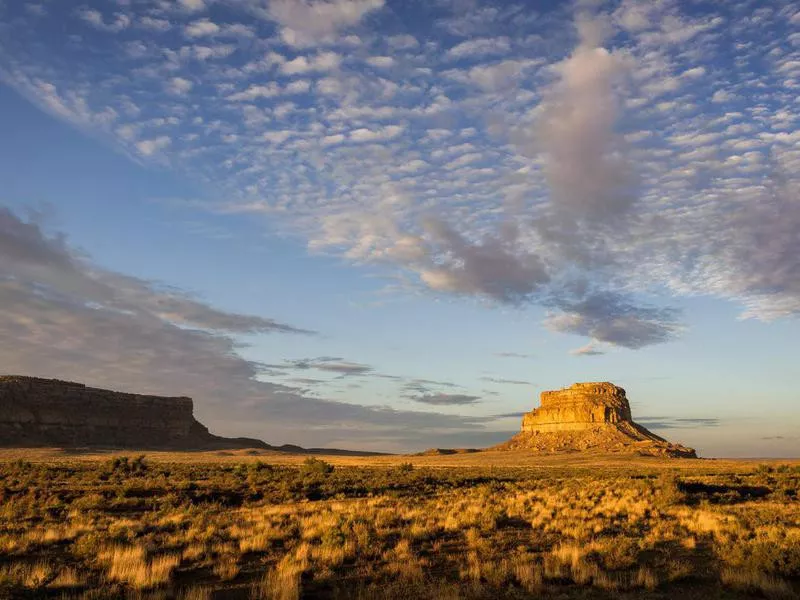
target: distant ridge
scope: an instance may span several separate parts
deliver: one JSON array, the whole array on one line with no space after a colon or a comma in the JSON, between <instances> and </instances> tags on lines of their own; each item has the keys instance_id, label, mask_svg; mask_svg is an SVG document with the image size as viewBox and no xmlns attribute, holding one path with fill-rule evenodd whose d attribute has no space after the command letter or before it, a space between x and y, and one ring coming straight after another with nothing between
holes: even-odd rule
<instances>
[{"instance_id":1,"label":"distant ridge","mask_svg":"<svg viewBox=\"0 0 800 600\"><path fill-rule=\"evenodd\" d=\"M374 455L379 453L331 449L306 449L292 445L274 446L253 438L228 438L215 435L193 417L193 400L188 397L168 397L118 392L68 381L14 375L0 376L0 447L122 448L164 450L219 450L252 448L297 454Z\"/></svg>"},{"instance_id":2,"label":"distant ridge","mask_svg":"<svg viewBox=\"0 0 800 600\"><path fill-rule=\"evenodd\" d=\"M521 431L509 440L495 448L500 450L523 449L545 453L595 451L674 457L697 458L694 449L669 442L633 421L629 403L624 389L609 382L584 382L560 390L541 392L540 406L523 416Z\"/></svg>"}]
</instances>

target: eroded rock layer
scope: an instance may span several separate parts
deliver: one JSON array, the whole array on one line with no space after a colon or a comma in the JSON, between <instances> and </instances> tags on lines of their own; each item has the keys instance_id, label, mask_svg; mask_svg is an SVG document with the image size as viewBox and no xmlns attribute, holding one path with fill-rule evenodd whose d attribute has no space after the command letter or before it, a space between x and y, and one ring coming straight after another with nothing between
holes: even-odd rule
<instances>
[{"instance_id":1,"label":"eroded rock layer","mask_svg":"<svg viewBox=\"0 0 800 600\"><path fill-rule=\"evenodd\" d=\"M575 384L562 390L541 392L539 407L523 416L521 432L498 448L505 449L528 449L545 452L567 452L596 450L606 452L631 452L639 454L682 457L696 457L693 449L669 442L647 430L633 421L629 403L624 389L609 382L590 382Z\"/></svg>"},{"instance_id":2,"label":"eroded rock layer","mask_svg":"<svg viewBox=\"0 0 800 600\"><path fill-rule=\"evenodd\" d=\"M259 440L227 439L210 434L207 428L194 418L192 398L185 397L164 397L125 393L90 387L74 382L18 376L1 376L0 381L0 445L21 447L40 446L82 447L87 446L194 449L227 447L268 446Z\"/></svg>"}]
</instances>

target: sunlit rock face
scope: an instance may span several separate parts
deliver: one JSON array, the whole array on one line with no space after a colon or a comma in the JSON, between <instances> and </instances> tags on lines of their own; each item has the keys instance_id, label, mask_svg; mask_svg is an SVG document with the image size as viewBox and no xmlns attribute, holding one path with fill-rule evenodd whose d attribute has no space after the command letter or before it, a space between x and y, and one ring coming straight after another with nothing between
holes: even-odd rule
<instances>
[{"instance_id":1,"label":"sunlit rock face","mask_svg":"<svg viewBox=\"0 0 800 600\"><path fill-rule=\"evenodd\" d=\"M568 388L556 391L545 391L540 394L540 407L523 416L522 432L577 431L591 429L599 424L626 422L632 421L630 408L624 389L607 382L593 383L575 383Z\"/></svg>"},{"instance_id":2,"label":"sunlit rock face","mask_svg":"<svg viewBox=\"0 0 800 600\"><path fill-rule=\"evenodd\" d=\"M523 416L521 432L496 448L503 450L522 449L545 453L568 452L579 452L628 453L644 455L676 457L696 457L695 451L679 444L674 444L654 434L633 421L630 406L624 389L609 382L588 382L575 384L561 390L541 392L540 406Z\"/></svg>"},{"instance_id":3,"label":"sunlit rock face","mask_svg":"<svg viewBox=\"0 0 800 600\"><path fill-rule=\"evenodd\" d=\"M229 440L210 434L207 428L193 417L193 399L186 397L166 397L124 393L89 387L79 383L22 376L0 376L0 446L51 446L68 447L97 446L112 447L198 449L225 446L232 447L266 445L258 440Z\"/></svg>"}]
</instances>

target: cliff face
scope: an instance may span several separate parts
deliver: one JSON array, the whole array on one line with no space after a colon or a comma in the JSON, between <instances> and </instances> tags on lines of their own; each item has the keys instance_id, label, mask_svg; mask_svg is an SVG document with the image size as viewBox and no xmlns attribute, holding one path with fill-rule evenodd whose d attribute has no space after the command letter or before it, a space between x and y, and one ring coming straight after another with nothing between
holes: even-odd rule
<instances>
[{"instance_id":1,"label":"cliff face","mask_svg":"<svg viewBox=\"0 0 800 600\"><path fill-rule=\"evenodd\" d=\"M540 407L523 416L522 432L575 431L591 429L598 424L628 422L632 421L631 411L624 389L607 382L601 383L577 383L563 390L542 392L540 399Z\"/></svg>"},{"instance_id":2,"label":"cliff face","mask_svg":"<svg viewBox=\"0 0 800 600\"><path fill-rule=\"evenodd\" d=\"M669 442L647 430L633 421L630 406L624 389L608 382L577 383L562 390L541 392L540 406L523 416L521 432L498 448L503 449L526 449L545 452L569 452L593 450L607 452L628 452L648 455L686 457L696 457L693 449Z\"/></svg>"},{"instance_id":3,"label":"cliff face","mask_svg":"<svg viewBox=\"0 0 800 600\"><path fill-rule=\"evenodd\" d=\"M187 397L163 397L124 393L89 387L79 383L18 376L1 376L0 381L0 446L64 446L68 447L97 446L143 448L200 448L224 446L226 441L234 446L255 445L267 445L255 440L227 440L213 435L193 417L193 401Z\"/></svg>"}]
</instances>

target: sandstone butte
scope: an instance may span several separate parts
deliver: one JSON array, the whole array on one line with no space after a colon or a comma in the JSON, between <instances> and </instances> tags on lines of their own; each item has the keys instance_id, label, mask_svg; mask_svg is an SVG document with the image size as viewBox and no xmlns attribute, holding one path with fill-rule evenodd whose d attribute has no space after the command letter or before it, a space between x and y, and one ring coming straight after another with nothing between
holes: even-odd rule
<instances>
[{"instance_id":1,"label":"sandstone butte","mask_svg":"<svg viewBox=\"0 0 800 600\"><path fill-rule=\"evenodd\" d=\"M540 406L523 416L521 432L496 449L523 449L545 453L594 451L659 456L696 458L695 450L678 444L673 444L649 431L633 421L630 406L624 389L609 382L588 382L574 384L570 387L555 391L543 391L540 397Z\"/></svg>"}]
</instances>

